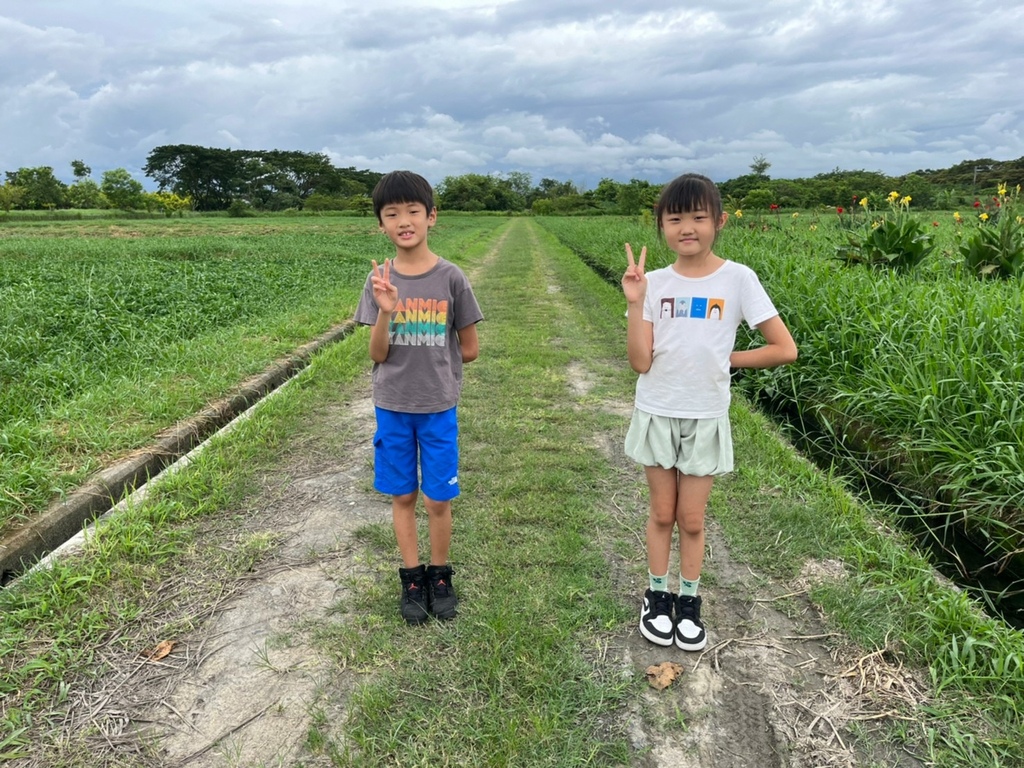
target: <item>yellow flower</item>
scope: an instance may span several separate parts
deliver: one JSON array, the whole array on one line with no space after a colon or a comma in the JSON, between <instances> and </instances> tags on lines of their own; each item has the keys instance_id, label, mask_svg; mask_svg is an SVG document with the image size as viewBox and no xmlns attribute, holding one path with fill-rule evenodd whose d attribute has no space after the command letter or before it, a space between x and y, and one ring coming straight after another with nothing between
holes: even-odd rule
<instances>
[{"instance_id":1,"label":"yellow flower","mask_svg":"<svg viewBox=\"0 0 1024 768\"><path fill-rule=\"evenodd\" d=\"M953 216L956 222L961 222L962 218L959 212L954 212Z\"/></svg>"},{"instance_id":2,"label":"yellow flower","mask_svg":"<svg viewBox=\"0 0 1024 768\"><path fill-rule=\"evenodd\" d=\"M981 221L986 221L989 219L989 215L986 213L980 213L979 217Z\"/></svg>"},{"instance_id":3,"label":"yellow flower","mask_svg":"<svg viewBox=\"0 0 1024 768\"><path fill-rule=\"evenodd\" d=\"M1024 224L1024 216L1017 216L1016 219L1016 223L1020 224Z\"/></svg>"},{"instance_id":4,"label":"yellow flower","mask_svg":"<svg viewBox=\"0 0 1024 768\"><path fill-rule=\"evenodd\" d=\"M909 206L910 203L912 199L912 197L908 195L909 196L905 196L900 200L900 204L904 206Z\"/></svg>"},{"instance_id":5,"label":"yellow flower","mask_svg":"<svg viewBox=\"0 0 1024 768\"><path fill-rule=\"evenodd\" d=\"M812 231L816 231L817 229L817 225L815 224L813 224L809 226L809 230Z\"/></svg>"},{"instance_id":6,"label":"yellow flower","mask_svg":"<svg viewBox=\"0 0 1024 768\"><path fill-rule=\"evenodd\" d=\"M737 209L734 215L738 218L742 218L743 214L742 210L741 209Z\"/></svg>"},{"instance_id":7,"label":"yellow flower","mask_svg":"<svg viewBox=\"0 0 1024 768\"><path fill-rule=\"evenodd\" d=\"M1007 195L1007 187L1003 184L999 184L997 189L998 195L1003 196Z\"/></svg>"},{"instance_id":8,"label":"yellow flower","mask_svg":"<svg viewBox=\"0 0 1024 768\"><path fill-rule=\"evenodd\" d=\"M797 212L795 212L792 214L792 218L796 219L799 215L799 213Z\"/></svg>"},{"instance_id":9,"label":"yellow flower","mask_svg":"<svg viewBox=\"0 0 1024 768\"><path fill-rule=\"evenodd\" d=\"M899 193L896 191L892 191L888 196L889 201L891 202L895 202L899 197Z\"/></svg>"},{"instance_id":10,"label":"yellow flower","mask_svg":"<svg viewBox=\"0 0 1024 768\"><path fill-rule=\"evenodd\" d=\"M868 205L868 199L869 198L865 197L859 201L859 205L865 208L866 209Z\"/></svg>"}]
</instances>

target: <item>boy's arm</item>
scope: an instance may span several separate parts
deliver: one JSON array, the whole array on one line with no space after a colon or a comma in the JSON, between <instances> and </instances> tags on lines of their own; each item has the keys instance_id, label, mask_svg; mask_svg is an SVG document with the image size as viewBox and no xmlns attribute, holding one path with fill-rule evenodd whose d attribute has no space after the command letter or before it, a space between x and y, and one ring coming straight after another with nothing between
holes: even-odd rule
<instances>
[{"instance_id":1,"label":"boy's arm","mask_svg":"<svg viewBox=\"0 0 1024 768\"><path fill-rule=\"evenodd\" d=\"M369 349L371 360L376 363L384 363L388 357L390 346L389 328L391 317L391 312L379 309L376 323L371 327Z\"/></svg>"},{"instance_id":2,"label":"boy's arm","mask_svg":"<svg viewBox=\"0 0 1024 768\"><path fill-rule=\"evenodd\" d=\"M793 362L797 359L797 347L787 327L780 317L777 315L756 326L763 336L766 342L763 346L746 350L737 350L732 352L730 358L730 366L734 368L765 368L778 366Z\"/></svg>"},{"instance_id":3,"label":"boy's arm","mask_svg":"<svg viewBox=\"0 0 1024 768\"><path fill-rule=\"evenodd\" d=\"M391 260L385 259L382 269L374 259L372 263L371 281L374 300L378 307L378 313L375 324L371 328L369 351L371 359L378 364L385 362L389 352L390 344L389 332L391 316L398 303L398 289L390 280L390 270Z\"/></svg>"},{"instance_id":4,"label":"boy's arm","mask_svg":"<svg viewBox=\"0 0 1024 768\"><path fill-rule=\"evenodd\" d=\"M476 324L474 323L457 330L463 363L467 363L477 359L479 352L479 342Z\"/></svg>"}]
</instances>

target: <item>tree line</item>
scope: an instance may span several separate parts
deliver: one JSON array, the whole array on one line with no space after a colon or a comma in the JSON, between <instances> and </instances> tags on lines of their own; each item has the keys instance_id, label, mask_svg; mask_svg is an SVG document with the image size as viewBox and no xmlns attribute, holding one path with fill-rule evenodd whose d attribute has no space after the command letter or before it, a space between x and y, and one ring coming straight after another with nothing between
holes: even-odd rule
<instances>
[{"instance_id":1,"label":"tree line","mask_svg":"<svg viewBox=\"0 0 1024 768\"><path fill-rule=\"evenodd\" d=\"M368 170L335 167L324 153L274 150L235 150L179 144L155 147L148 156L143 171L158 187L158 192L146 192L142 184L123 168L105 171L99 183L92 179L90 168L80 159L70 163L76 181L68 185L56 178L52 167L23 168L6 172L4 185L0 185L0 211L107 208L180 214L185 210L243 215L258 211L346 211L368 215L372 209L370 191L383 174ZM749 173L718 184L729 208L768 209L774 206L793 209L849 206L856 198L885 196L893 189L913 198L916 208L953 208L968 204L996 184L1024 185L1024 158L1002 162L986 158L965 161L946 169L917 171L899 177L874 171L837 169L808 178L774 179L767 174L772 164L763 156L754 157ZM572 182L543 178L535 185L529 173L515 171L502 174L468 174L446 177L436 184L438 206L444 210L552 215L636 214L652 208L662 185L635 178L623 183L606 177L588 191Z\"/></svg>"}]
</instances>

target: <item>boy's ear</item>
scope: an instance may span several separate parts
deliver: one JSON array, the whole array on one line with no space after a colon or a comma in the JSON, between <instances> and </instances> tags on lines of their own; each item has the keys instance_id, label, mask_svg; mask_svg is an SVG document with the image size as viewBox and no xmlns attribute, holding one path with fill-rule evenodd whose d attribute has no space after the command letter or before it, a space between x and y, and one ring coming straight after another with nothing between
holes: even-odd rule
<instances>
[{"instance_id":1,"label":"boy's ear","mask_svg":"<svg viewBox=\"0 0 1024 768\"><path fill-rule=\"evenodd\" d=\"M437 209L435 205L431 210L428 215L427 221L428 227L432 227L436 222L437 213Z\"/></svg>"}]
</instances>

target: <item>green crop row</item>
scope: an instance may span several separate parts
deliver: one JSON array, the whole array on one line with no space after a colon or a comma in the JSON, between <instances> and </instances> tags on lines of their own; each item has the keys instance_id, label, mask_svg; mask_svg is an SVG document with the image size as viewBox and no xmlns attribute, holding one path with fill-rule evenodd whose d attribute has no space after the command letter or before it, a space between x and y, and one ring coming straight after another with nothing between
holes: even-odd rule
<instances>
[{"instance_id":1,"label":"green crop row","mask_svg":"<svg viewBox=\"0 0 1024 768\"><path fill-rule=\"evenodd\" d=\"M111 226L110 222L13 225L0 228L0 527L31 515L109 461L149 442L155 434L231 391L237 384L351 316L371 261L388 257L394 249L370 219L197 219L133 223ZM435 230L436 250L454 254L502 221L453 217Z\"/></svg>"},{"instance_id":2,"label":"green crop row","mask_svg":"<svg viewBox=\"0 0 1024 768\"><path fill-rule=\"evenodd\" d=\"M953 227L936 227L937 248L928 261L908 275L844 265L834 257L841 232L834 226L751 227L734 219L723 231L715 252L755 268L798 342L801 359L786 368L744 374L740 386L796 416L795 421L810 426L833 458L853 463L873 478L884 477L916 502L929 527L963 525L994 562L1020 552L1024 542L1024 328L1022 317L1024 286L1020 281L980 280L958 264ZM609 279L618 279L625 267L624 241L648 246L650 267L668 265L672 257L651 225L635 219L597 220L549 218L541 223Z\"/></svg>"}]
</instances>

